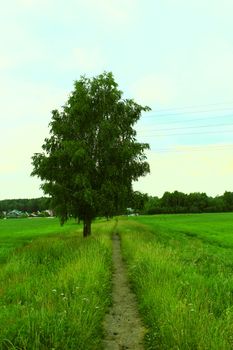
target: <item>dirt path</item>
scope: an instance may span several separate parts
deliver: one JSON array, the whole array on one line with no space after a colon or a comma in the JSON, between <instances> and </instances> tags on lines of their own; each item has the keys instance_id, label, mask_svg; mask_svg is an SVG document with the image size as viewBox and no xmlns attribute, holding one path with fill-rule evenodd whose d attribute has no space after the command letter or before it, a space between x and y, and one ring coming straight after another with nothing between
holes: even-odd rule
<instances>
[{"instance_id":1,"label":"dirt path","mask_svg":"<svg viewBox=\"0 0 233 350\"><path fill-rule=\"evenodd\" d=\"M113 304L105 318L104 323L104 329L105 337L103 343L104 350L144 350L143 344L144 328L139 317L137 309L137 305L135 296L130 289L126 269L122 260L119 235L115 234L113 237L113 262L114 266L113 281Z\"/></svg>"}]
</instances>

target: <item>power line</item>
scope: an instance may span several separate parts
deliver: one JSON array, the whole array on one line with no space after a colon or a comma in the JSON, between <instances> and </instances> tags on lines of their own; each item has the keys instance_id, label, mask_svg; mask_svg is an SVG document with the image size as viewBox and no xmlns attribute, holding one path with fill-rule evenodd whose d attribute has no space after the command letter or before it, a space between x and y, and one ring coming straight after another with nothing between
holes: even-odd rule
<instances>
[{"instance_id":1,"label":"power line","mask_svg":"<svg viewBox=\"0 0 233 350\"><path fill-rule=\"evenodd\" d=\"M181 130L192 129L206 128L215 127L229 126L233 126L233 124L232 123L228 124L230 123L225 124L226 123L222 124L211 124L195 126L178 127L172 128L155 129L150 129L150 131L157 131L155 132L164 131Z\"/></svg>"},{"instance_id":2,"label":"power line","mask_svg":"<svg viewBox=\"0 0 233 350\"><path fill-rule=\"evenodd\" d=\"M143 137L147 138L160 137L162 136L167 137L180 136L211 135L216 135L220 136L226 134L233 134L233 129L228 130L222 129L225 127L233 127L233 107L229 108L214 108L206 110L189 110L195 108L215 106L221 106L232 105L233 102L227 104L221 103L211 104L207 105L191 106L176 108L164 109L156 112L152 111L153 114L147 115L143 117L154 117L154 119L150 126L150 130L145 130L144 132L139 130L137 131L138 137L143 138ZM205 117L198 117L197 113L213 113ZM220 113L226 111L230 111L229 113L220 115L212 114L217 111ZM195 125L194 122L205 122L210 122L207 124ZM193 118L189 119L188 117L193 114L197 114L197 118ZM228 147L220 148L215 148L215 150L224 150L229 149ZM160 128L161 125L167 125L168 123L169 127ZM169 126L175 124L182 124L178 126L171 127ZM205 128L209 128L211 130L203 131L200 130ZM221 123L212 123L212 121L221 121ZM190 123L193 122L193 125L185 125L186 123ZM170 131L178 131L171 134ZM175 120L168 120L171 118L175 118ZM227 118L229 122L224 123ZM165 114L165 112L172 112L172 113ZM187 115L187 118L183 117L183 115ZM218 130L214 130L214 128L219 128ZM157 129L155 121L157 122ZM190 130L193 128L194 132ZM189 132L184 132L187 130ZM177 152L181 152L180 150ZM160 123L159 118L161 121Z\"/></svg>"},{"instance_id":3,"label":"power line","mask_svg":"<svg viewBox=\"0 0 233 350\"><path fill-rule=\"evenodd\" d=\"M143 137L164 136L182 136L199 135L214 134L229 133L233 133L233 130L224 130L220 132L219 131L205 132L189 133L182 133L166 134L146 134L142 135L142 134L139 136Z\"/></svg>"},{"instance_id":4,"label":"power line","mask_svg":"<svg viewBox=\"0 0 233 350\"><path fill-rule=\"evenodd\" d=\"M193 105L192 105L177 107L166 108L158 110L159 114L161 111L162 113L165 112L165 113L167 112L187 109L196 108L208 107L215 106L216 106L233 105L233 101L231 102L222 102L210 104ZM154 111L150 111L149 113L152 112Z\"/></svg>"},{"instance_id":5,"label":"power line","mask_svg":"<svg viewBox=\"0 0 233 350\"><path fill-rule=\"evenodd\" d=\"M170 124L185 123L183 122L187 123L199 121L203 121L220 119L227 118L233 118L233 114L228 115L227 113L227 115L217 116L212 116L205 118L186 119L172 121L171 123L171 121L163 122L159 122L159 125L168 124Z\"/></svg>"},{"instance_id":6,"label":"power line","mask_svg":"<svg viewBox=\"0 0 233 350\"><path fill-rule=\"evenodd\" d=\"M175 117L181 115L199 114L202 113L218 112L222 112L229 111L233 112L233 107L229 108L219 109L201 110L189 111L172 113L168 113L162 112L162 114L161 115L161 111L153 111L153 114L146 114L142 116L143 120L145 118L150 118L154 117L158 118L171 117Z\"/></svg>"},{"instance_id":7,"label":"power line","mask_svg":"<svg viewBox=\"0 0 233 350\"><path fill-rule=\"evenodd\" d=\"M201 146L195 147L188 147L185 149L175 149L167 148L155 149L155 152L164 152L181 153L201 151L202 152L216 151L220 151L233 150L233 145L226 145L224 146L219 146L213 147L206 149L201 148Z\"/></svg>"}]
</instances>

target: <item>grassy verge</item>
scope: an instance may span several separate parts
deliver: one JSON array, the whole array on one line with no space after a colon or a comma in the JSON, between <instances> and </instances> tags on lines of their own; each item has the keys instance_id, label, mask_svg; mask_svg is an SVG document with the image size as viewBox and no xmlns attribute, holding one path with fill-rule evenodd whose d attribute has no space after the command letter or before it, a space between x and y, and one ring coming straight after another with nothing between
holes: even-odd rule
<instances>
[{"instance_id":1,"label":"grassy verge","mask_svg":"<svg viewBox=\"0 0 233 350\"><path fill-rule=\"evenodd\" d=\"M26 245L14 251L7 263L3 264L0 272L0 349L28 349L32 350L53 349L71 350L76 349L101 349L102 327L101 323L110 300L111 278L111 245L110 234L114 222L95 224L93 228L93 236L84 240L81 236L81 232L74 232L74 228L68 233L61 233L39 238Z\"/></svg>"},{"instance_id":2,"label":"grassy verge","mask_svg":"<svg viewBox=\"0 0 233 350\"><path fill-rule=\"evenodd\" d=\"M134 220L121 220L118 227L122 240L123 255L129 267L130 278L138 298L141 312L148 330L146 337L146 343L147 349L225 349L233 349L233 265L232 258L233 248L230 244L230 237L225 248L222 240L213 235L213 244L211 244L211 228L205 236L200 229L200 225L191 225L192 220L198 220L190 216L190 224L186 223L188 230L181 225L184 218L180 218L180 225L169 225L169 219L173 220L175 216L156 218L138 218ZM218 225L221 232L221 219ZM233 235L229 229L228 236ZM202 222L206 219L202 215ZM221 241L220 246L216 244ZM215 222L215 232L217 230Z\"/></svg>"}]
</instances>

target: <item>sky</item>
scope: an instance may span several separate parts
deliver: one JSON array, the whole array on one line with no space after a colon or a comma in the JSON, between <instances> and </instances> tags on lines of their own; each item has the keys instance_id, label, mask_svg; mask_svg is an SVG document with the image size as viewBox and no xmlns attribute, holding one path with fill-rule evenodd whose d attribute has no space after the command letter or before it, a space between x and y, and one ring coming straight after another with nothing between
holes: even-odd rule
<instances>
[{"instance_id":1,"label":"sky","mask_svg":"<svg viewBox=\"0 0 233 350\"><path fill-rule=\"evenodd\" d=\"M41 146L49 131L48 127L53 109L61 109L73 88L73 84L81 75L94 76L106 71L111 71L124 94L124 98L133 98L140 104L150 106L151 111L143 114L136 126L138 141L150 143L150 150L147 155L151 170L150 174L134 183L134 189L155 196L162 196L165 191L204 192L212 196L221 195L226 190L233 191L233 29L232 22L233 4L232 0L95 0L10 0L1 4L0 25L0 199L41 197L43 193L40 188L41 180L30 176L32 169L31 158L34 153L42 151Z\"/></svg>"}]
</instances>

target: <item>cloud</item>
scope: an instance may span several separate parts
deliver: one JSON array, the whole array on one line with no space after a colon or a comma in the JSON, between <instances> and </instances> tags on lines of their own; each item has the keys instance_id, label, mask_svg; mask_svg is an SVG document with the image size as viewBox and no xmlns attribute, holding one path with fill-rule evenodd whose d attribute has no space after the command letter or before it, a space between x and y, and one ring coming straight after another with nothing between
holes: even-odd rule
<instances>
[{"instance_id":1,"label":"cloud","mask_svg":"<svg viewBox=\"0 0 233 350\"><path fill-rule=\"evenodd\" d=\"M12 67L12 62L9 57L5 57L1 56L0 59L0 70L2 70L3 71Z\"/></svg>"},{"instance_id":2,"label":"cloud","mask_svg":"<svg viewBox=\"0 0 233 350\"><path fill-rule=\"evenodd\" d=\"M22 8L24 11L27 10L31 11L32 9L33 11L35 10L39 11L44 9L45 8L48 10L52 11L52 9L54 14L55 7L57 9L59 8L59 4L57 1L53 0L14 0L15 4L18 8ZM66 6L66 4L64 1L64 6Z\"/></svg>"},{"instance_id":3,"label":"cloud","mask_svg":"<svg viewBox=\"0 0 233 350\"><path fill-rule=\"evenodd\" d=\"M156 75L151 74L140 78L136 82L131 85L131 91L137 102L151 106L149 105L159 105L159 106L163 105L170 104L174 101L175 95L175 89L173 83L171 79L165 76L160 75Z\"/></svg>"},{"instance_id":4,"label":"cloud","mask_svg":"<svg viewBox=\"0 0 233 350\"><path fill-rule=\"evenodd\" d=\"M102 71L104 68L106 62L106 58L104 57L103 53L99 47L78 47L73 49L72 49L69 55L67 54L62 61L58 63L58 67L59 69L68 70L72 70L82 72L91 72Z\"/></svg>"},{"instance_id":5,"label":"cloud","mask_svg":"<svg viewBox=\"0 0 233 350\"><path fill-rule=\"evenodd\" d=\"M0 96L1 111L0 120L6 125L10 124L13 120L14 125L22 125L31 121L47 121L51 110L60 107L65 101L67 97L67 91L56 86L53 86L49 84L36 82L35 83L19 80L1 79Z\"/></svg>"},{"instance_id":6,"label":"cloud","mask_svg":"<svg viewBox=\"0 0 233 350\"><path fill-rule=\"evenodd\" d=\"M45 137L48 136L48 130L47 125L43 126L36 122L32 122L22 126L12 124L4 127L1 131L0 144L0 156L1 160L0 167L1 180L0 195L0 199L9 198L17 198L38 197L44 194L42 192L39 188L41 182L39 179L30 177L30 175L33 169L31 164L32 160L31 158L34 153L42 151L41 147Z\"/></svg>"},{"instance_id":7,"label":"cloud","mask_svg":"<svg viewBox=\"0 0 233 350\"><path fill-rule=\"evenodd\" d=\"M60 20L68 22L71 18L79 18L80 22L84 17L88 22L91 17L93 21L106 25L106 31L113 27L118 27L118 30L130 25L138 13L139 0L88 0L84 1L80 0L70 0L70 2L50 0L16 0L17 6L22 7L27 11L38 11L44 15L42 11L47 11L53 19Z\"/></svg>"},{"instance_id":8,"label":"cloud","mask_svg":"<svg viewBox=\"0 0 233 350\"><path fill-rule=\"evenodd\" d=\"M87 0L86 4L91 12L93 12L103 21L110 27L114 25L123 26L127 26L127 28L137 15L137 11L139 3L139 0L108 0L110 1L102 0ZM110 28L106 28L107 31ZM121 29L119 26L119 30Z\"/></svg>"},{"instance_id":9,"label":"cloud","mask_svg":"<svg viewBox=\"0 0 233 350\"><path fill-rule=\"evenodd\" d=\"M17 2L19 6L24 6L26 8L30 8L37 7L39 5L44 6L42 5L46 5L46 4L51 6L53 4L54 6L56 2L53 0L52 1L50 0L49 1L45 0L18 0L15 2Z\"/></svg>"},{"instance_id":10,"label":"cloud","mask_svg":"<svg viewBox=\"0 0 233 350\"><path fill-rule=\"evenodd\" d=\"M184 46L176 57L165 65L161 67L159 73L146 74L142 76L131 85L132 94L139 103L150 105L156 109L161 107L166 108L185 105L198 105L216 102L221 102L232 101L233 87L233 44L226 39L219 37L212 38L208 37L208 42L204 40L194 51L190 51L187 59L187 53Z\"/></svg>"},{"instance_id":11,"label":"cloud","mask_svg":"<svg viewBox=\"0 0 233 350\"><path fill-rule=\"evenodd\" d=\"M43 196L43 193L41 189L40 191L40 181L37 179L28 176L28 174L26 171L22 171L17 173L17 178L13 173L7 174L2 174L1 176L0 199L5 199L28 198L34 198Z\"/></svg>"},{"instance_id":12,"label":"cloud","mask_svg":"<svg viewBox=\"0 0 233 350\"><path fill-rule=\"evenodd\" d=\"M169 151L164 153L148 152L148 159L151 169L151 173L134 184L134 189L154 195L162 196L165 191L172 191L177 190L185 193L196 192L205 192L210 195L216 195L221 194L226 190L232 190L233 166L233 144L229 145L223 145L199 146L198 148L190 147L182 147L174 148ZM182 150L184 152L178 152Z\"/></svg>"}]
</instances>

